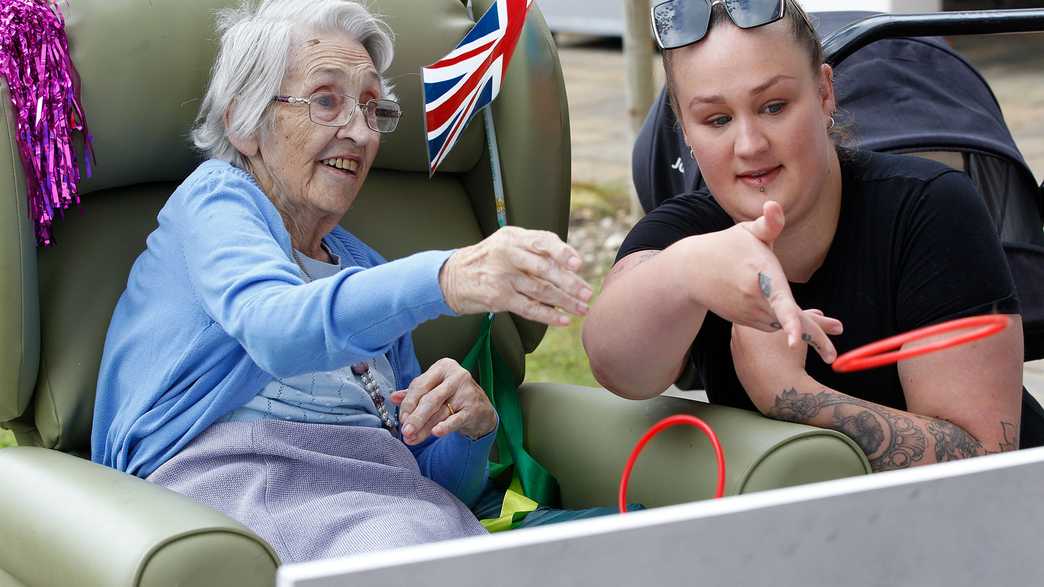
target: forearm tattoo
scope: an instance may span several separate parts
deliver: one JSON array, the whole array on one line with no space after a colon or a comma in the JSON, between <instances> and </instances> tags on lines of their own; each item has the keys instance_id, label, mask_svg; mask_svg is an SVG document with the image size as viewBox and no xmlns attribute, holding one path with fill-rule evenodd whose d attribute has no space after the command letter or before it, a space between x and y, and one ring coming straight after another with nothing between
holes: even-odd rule
<instances>
[{"instance_id":1,"label":"forearm tattoo","mask_svg":"<svg viewBox=\"0 0 1044 587\"><path fill-rule=\"evenodd\" d=\"M998 451L985 450L981 442L962 428L945 420L913 415L907 416L866 401L834 392L802 393L791 387L779 394L768 416L784 420L807 423L827 408L832 408L829 427L845 434L854 440L866 454L874 471L890 470L909 467L923 459L928 446L926 431L933 441L936 463L1017 449L1016 425L1006 421L1000 421L1004 439L998 443Z\"/></svg>"},{"instance_id":2,"label":"forearm tattoo","mask_svg":"<svg viewBox=\"0 0 1044 587\"><path fill-rule=\"evenodd\" d=\"M1001 421L1003 439L999 444L999 452L1004 452L1019 449L1019 444L1017 430L1015 425L1011 422Z\"/></svg>"},{"instance_id":3,"label":"forearm tattoo","mask_svg":"<svg viewBox=\"0 0 1044 587\"><path fill-rule=\"evenodd\" d=\"M899 416L868 402L831 392L803 393L791 388L778 395L769 416L785 420L807 423L824 409L832 408L830 427L847 435L857 443L870 460L872 468L876 471L906 468L923 458L927 445L925 434L909 417Z\"/></svg>"},{"instance_id":4,"label":"forearm tattoo","mask_svg":"<svg viewBox=\"0 0 1044 587\"><path fill-rule=\"evenodd\" d=\"M933 437L935 441L935 454L937 462L943 462L962 459L983 454L983 448L980 442L961 428L945 420L932 420L927 425L927 430Z\"/></svg>"}]
</instances>

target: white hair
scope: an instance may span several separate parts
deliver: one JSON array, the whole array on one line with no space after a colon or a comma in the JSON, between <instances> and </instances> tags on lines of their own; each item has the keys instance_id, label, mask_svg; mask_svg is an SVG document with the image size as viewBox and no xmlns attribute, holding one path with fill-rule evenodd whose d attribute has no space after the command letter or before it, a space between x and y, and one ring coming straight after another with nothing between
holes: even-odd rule
<instances>
[{"instance_id":1,"label":"white hair","mask_svg":"<svg viewBox=\"0 0 1044 587\"><path fill-rule=\"evenodd\" d=\"M246 160L229 140L228 136L251 137L261 128L273 97L277 94L286 74L295 31L334 32L346 34L362 44L380 75L387 71L393 59L392 31L384 22L356 0L260 0L244 0L240 7L217 12L217 31L221 35L219 51L212 70L210 82L191 134L194 145L209 157L224 160L245 170ZM394 100L391 86L381 75L382 94ZM234 99L237 107L229 112Z\"/></svg>"}]
</instances>

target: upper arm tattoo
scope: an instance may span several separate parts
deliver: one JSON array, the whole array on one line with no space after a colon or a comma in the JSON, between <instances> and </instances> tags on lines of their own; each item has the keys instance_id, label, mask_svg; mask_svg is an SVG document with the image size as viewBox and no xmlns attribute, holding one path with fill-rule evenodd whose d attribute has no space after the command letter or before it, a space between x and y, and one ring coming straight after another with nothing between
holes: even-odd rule
<instances>
[{"instance_id":1,"label":"upper arm tattoo","mask_svg":"<svg viewBox=\"0 0 1044 587\"><path fill-rule=\"evenodd\" d=\"M629 261L624 265L617 263L610 272L610 275L617 275L644 263L661 252L660 250L646 250L629 255L625 258Z\"/></svg>"}]
</instances>

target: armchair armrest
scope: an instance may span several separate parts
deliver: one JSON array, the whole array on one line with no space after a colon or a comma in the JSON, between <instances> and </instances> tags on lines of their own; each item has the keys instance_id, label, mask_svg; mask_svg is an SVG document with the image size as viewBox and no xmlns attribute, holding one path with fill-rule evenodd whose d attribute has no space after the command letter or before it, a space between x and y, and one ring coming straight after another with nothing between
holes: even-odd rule
<instances>
[{"instance_id":1,"label":"armchair armrest","mask_svg":"<svg viewBox=\"0 0 1044 587\"><path fill-rule=\"evenodd\" d=\"M4 472L2 484L4 499L0 500L0 578L5 571L21 583L35 585L273 585L278 558L269 546L245 527L218 512L154 484L74 456L43 448L15 447L0 450L0 471Z\"/></svg>"},{"instance_id":2,"label":"armchair armrest","mask_svg":"<svg viewBox=\"0 0 1044 587\"><path fill-rule=\"evenodd\" d=\"M695 415L709 424L718 436L726 458L726 494L737 494L870 473L870 465L857 444L846 436L834 431L774 420L749 411L664 396L644 401L624 400L603 389L548 383L525 383L519 390L524 416L527 450L559 480L565 507L586 507L615 505L619 481L627 459L641 435L660 419L679 413ZM662 432L646 446L632 473L627 500L651 507L710 498L714 493L717 476L714 452L703 433L690 427L675 427Z\"/></svg>"}]
</instances>

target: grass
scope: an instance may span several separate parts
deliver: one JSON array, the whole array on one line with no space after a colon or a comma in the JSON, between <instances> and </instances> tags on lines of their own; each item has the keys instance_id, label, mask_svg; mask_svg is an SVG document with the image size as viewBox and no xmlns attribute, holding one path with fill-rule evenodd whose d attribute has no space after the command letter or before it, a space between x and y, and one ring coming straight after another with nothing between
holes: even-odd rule
<instances>
[{"instance_id":1,"label":"grass","mask_svg":"<svg viewBox=\"0 0 1044 587\"><path fill-rule=\"evenodd\" d=\"M8 430L0 429L0 449L10 446L16 445L13 433Z\"/></svg>"},{"instance_id":2,"label":"grass","mask_svg":"<svg viewBox=\"0 0 1044 587\"><path fill-rule=\"evenodd\" d=\"M630 205L630 197L628 193L628 187L612 184L598 184L583 182L573 182L571 190L570 210L572 216L589 217L614 216L622 210L628 210Z\"/></svg>"},{"instance_id":3,"label":"grass","mask_svg":"<svg viewBox=\"0 0 1044 587\"><path fill-rule=\"evenodd\" d=\"M582 319L574 318L568 327L549 328L539 346L526 360L526 380L533 382L539 381L601 387L592 375L587 357L581 342ZM570 217L587 221L618 215L621 210L627 210L630 202L626 186L574 183L572 188ZM585 267L585 276L597 294L601 289L601 283L608 268L608 264L603 267Z\"/></svg>"},{"instance_id":4,"label":"grass","mask_svg":"<svg viewBox=\"0 0 1044 587\"><path fill-rule=\"evenodd\" d=\"M582 321L574 319L568 327L549 328L537 350L530 354L526 360L526 381L541 382L565 383L596 387L600 387L592 375L586 354L581 344L580 337Z\"/></svg>"}]
</instances>

